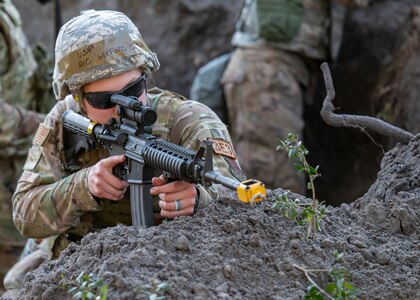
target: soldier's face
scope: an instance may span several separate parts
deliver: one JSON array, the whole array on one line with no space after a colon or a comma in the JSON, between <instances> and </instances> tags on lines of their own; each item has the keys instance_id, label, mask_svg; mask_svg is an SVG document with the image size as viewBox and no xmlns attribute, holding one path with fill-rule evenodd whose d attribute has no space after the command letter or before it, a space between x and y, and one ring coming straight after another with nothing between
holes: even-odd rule
<instances>
[{"instance_id":1,"label":"soldier's face","mask_svg":"<svg viewBox=\"0 0 420 300\"><path fill-rule=\"evenodd\" d=\"M98 80L88 84L84 85L83 89L83 93L108 92L116 92L122 90L138 79L142 75L140 70L132 70L110 78ZM89 103L85 97L82 103L82 105L89 119L97 123L106 124L111 117L118 118L117 110L116 106L109 108L96 108ZM146 96L145 92L140 95L139 100L145 103Z\"/></svg>"}]
</instances>

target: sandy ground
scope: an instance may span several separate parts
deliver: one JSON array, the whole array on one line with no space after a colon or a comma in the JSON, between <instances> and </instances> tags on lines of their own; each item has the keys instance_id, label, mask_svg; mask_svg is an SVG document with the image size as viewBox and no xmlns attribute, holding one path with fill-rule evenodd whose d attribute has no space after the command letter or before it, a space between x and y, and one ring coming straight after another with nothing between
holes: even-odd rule
<instances>
[{"instance_id":1,"label":"sandy ground","mask_svg":"<svg viewBox=\"0 0 420 300\"><path fill-rule=\"evenodd\" d=\"M69 299L70 297L62 287L63 282L74 280L81 272L92 273L101 278L109 285L108 299L148 299L148 295L141 289L152 280L169 283L170 288L162 294L168 299L302 299L310 284L304 275L294 264L310 269L329 270L335 264L334 249L343 254L342 265L349 270L351 283L360 290L358 297L362 299L420 299L419 230L420 226L420 134L407 145L398 145L384 156L376 181L365 195L350 205L344 204L338 208L328 207L321 231L314 240L305 238L305 229L279 214L272 207L275 194L282 193L281 189L270 191L268 199L255 207L240 205L228 197L207 207L191 217L183 217L148 229L119 226L86 236L80 245L71 244L57 260L44 264L37 270L27 275L18 299ZM321 287L330 280L326 272L316 272L311 276Z\"/></svg>"}]
</instances>

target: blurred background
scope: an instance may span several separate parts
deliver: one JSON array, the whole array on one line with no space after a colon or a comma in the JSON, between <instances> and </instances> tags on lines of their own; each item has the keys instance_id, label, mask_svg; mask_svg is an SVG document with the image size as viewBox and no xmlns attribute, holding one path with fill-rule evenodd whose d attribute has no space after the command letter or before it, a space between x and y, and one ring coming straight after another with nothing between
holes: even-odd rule
<instances>
[{"instance_id":1,"label":"blurred background","mask_svg":"<svg viewBox=\"0 0 420 300\"><path fill-rule=\"evenodd\" d=\"M230 41L234 28L234 23L239 14L242 4L242 0L176 0L172 1L146 0L135 1L125 0L74 0L66 1L60 0L62 24L78 15L80 11L90 9L102 10L106 9L122 11L137 25L149 48L157 54L161 64L161 69L153 75L157 86L177 92L184 95L188 95L191 83L198 67L220 54L230 51ZM13 0L22 17L24 30L31 44L41 42L53 56L55 40L55 4L53 0L41 5L39 1L27 0Z\"/></svg>"},{"instance_id":2,"label":"blurred background","mask_svg":"<svg viewBox=\"0 0 420 300\"><path fill-rule=\"evenodd\" d=\"M420 1L410 0L388 1L376 1L371 7L348 12L345 18L343 43L337 61L330 66L336 90L335 107L340 108L336 113L343 113L376 116L413 133L420 132L419 94L420 85L418 81L420 66L419 48L420 24L418 14ZM82 10L91 9L109 9L122 11L135 22L149 47L156 53L161 63L161 68L154 76L155 85L188 96L190 87L197 70L208 61L231 50L230 41L243 0L174 0L170 1L148 0L135 1L123 0L72 0L60 1L62 22L66 22ZM305 127L304 142L310 153L309 160L312 165L320 165L321 178L316 181L318 199L334 205L355 200L366 192L376 177L384 152L395 145L395 141L375 134L370 135L383 149L377 145L365 134L356 129L328 127L321 119L319 113L325 94L321 71L318 73L316 96L305 104ZM21 14L27 36L31 44L43 43L52 57L56 30L54 0L44 4L30 0L13 0Z\"/></svg>"}]
</instances>

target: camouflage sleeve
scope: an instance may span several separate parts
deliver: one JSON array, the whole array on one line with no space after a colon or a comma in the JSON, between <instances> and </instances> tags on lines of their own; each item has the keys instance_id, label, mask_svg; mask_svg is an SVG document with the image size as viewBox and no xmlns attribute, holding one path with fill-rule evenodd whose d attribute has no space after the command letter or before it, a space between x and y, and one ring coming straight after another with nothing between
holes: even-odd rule
<instances>
[{"instance_id":1,"label":"camouflage sleeve","mask_svg":"<svg viewBox=\"0 0 420 300\"><path fill-rule=\"evenodd\" d=\"M206 106L200 103L193 101L185 101L180 105L175 114L171 138L172 142L176 143L184 147L197 150L203 140L210 138L217 143L221 143L222 147L225 151L214 152L214 157L213 162L215 171L223 175L232 179L242 181L246 179L241 169L232 145L231 139L225 124L222 123L215 113ZM209 187L197 186L199 193L199 204L198 208L204 208L213 199L218 199L220 195L220 189L225 188L219 185L213 185Z\"/></svg>"},{"instance_id":2,"label":"camouflage sleeve","mask_svg":"<svg viewBox=\"0 0 420 300\"><path fill-rule=\"evenodd\" d=\"M0 74L4 74L7 70L9 68L10 60L10 54L8 45L6 37L4 35L2 30L0 30L0 61L2 62L0 65ZM1 88L0 86L0 90L1 92Z\"/></svg>"},{"instance_id":3,"label":"camouflage sleeve","mask_svg":"<svg viewBox=\"0 0 420 300\"><path fill-rule=\"evenodd\" d=\"M101 207L88 191L87 176L90 168L83 169L73 174L68 174L63 168L63 156L61 116L63 111L69 108L60 109L65 101L60 101L53 109L39 127L33 141L33 145L29 151L22 176L19 180L17 188L13 198L13 218L16 226L22 235L35 238L41 238L59 234L64 232L68 229L79 224L79 217L86 211L99 211Z\"/></svg>"},{"instance_id":4,"label":"camouflage sleeve","mask_svg":"<svg viewBox=\"0 0 420 300\"><path fill-rule=\"evenodd\" d=\"M35 112L25 110L7 103L1 100L0 101L0 152L3 157L16 155L21 151L26 152L28 147L31 145L31 141L36 129L44 117L44 116Z\"/></svg>"}]
</instances>

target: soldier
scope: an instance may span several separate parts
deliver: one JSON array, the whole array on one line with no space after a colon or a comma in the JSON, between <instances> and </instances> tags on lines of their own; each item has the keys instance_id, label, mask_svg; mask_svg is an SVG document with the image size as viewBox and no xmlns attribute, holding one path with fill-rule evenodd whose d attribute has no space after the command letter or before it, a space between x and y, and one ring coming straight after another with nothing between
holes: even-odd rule
<instances>
[{"instance_id":1,"label":"soldier","mask_svg":"<svg viewBox=\"0 0 420 300\"><path fill-rule=\"evenodd\" d=\"M43 119L43 115L37 113L32 111L27 111L16 106L10 105L0 99L0 126L1 130L0 137L0 156L5 162L8 159L12 161L21 158L26 157L29 145L27 140L33 137L34 130ZM18 259L25 244L25 240L15 228L12 218L12 209L11 190L3 190L0 205L0 246L2 273L0 278L2 283L6 272ZM9 168L3 168L1 173L4 178L13 174ZM35 241L29 241L35 246Z\"/></svg>"},{"instance_id":2,"label":"soldier","mask_svg":"<svg viewBox=\"0 0 420 300\"><path fill-rule=\"evenodd\" d=\"M39 124L45 116L37 112L46 112L49 108L47 102L53 100L47 72L48 59L45 51L40 45L31 49L22 30L22 22L18 11L10 0L0 0L0 142L0 165L2 166L0 174L0 249L1 263L0 280L2 280L5 272L18 258L26 241L16 229L12 220L12 195L15 189L34 134Z\"/></svg>"},{"instance_id":3,"label":"soldier","mask_svg":"<svg viewBox=\"0 0 420 300\"><path fill-rule=\"evenodd\" d=\"M183 96L157 88L147 89L146 77L159 68L158 59L145 43L138 29L127 16L119 12L87 10L63 25L57 38L53 86L56 97L60 101L55 105L37 131L13 199L13 218L16 226L24 236L35 238L54 237L54 243L50 243L51 257L56 257L72 241L77 242L89 232L121 223L131 225L130 201L124 197L128 184L112 174L113 167L124 162L125 156L111 156L97 144L96 149L81 154L77 157L80 169L68 168L64 153L62 122L62 112L70 109L87 117L96 123L106 123L112 117L117 117L117 107L110 102L110 96L116 92L136 97L142 102L154 108L158 117L152 134L181 146L197 150L201 140L209 138L223 139L230 144L230 138L226 127L209 108L199 103L186 100ZM168 183L161 176L152 179L153 187L150 192L156 197L156 206L162 217L167 218L189 215L204 207L213 199L217 199L220 191L216 186L207 187L180 181ZM226 177L241 180L245 179L236 159L220 154L214 155L214 168Z\"/></svg>"},{"instance_id":4,"label":"soldier","mask_svg":"<svg viewBox=\"0 0 420 300\"><path fill-rule=\"evenodd\" d=\"M221 79L228 116L226 121L229 125L232 140L244 171L247 176L260 179L270 188L280 187L304 194L306 190L304 179L295 171L286 154L275 151L279 138L284 139L290 133L298 134L301 140L304 125L303 114L304 101L312 98L313 74L319 71L319 62L334 58L338 51L341 38L341 29L345 8L333 0L245 0L232 41L234 48ZM192 99L205 103L210 103L210 107L224 108L223 99L217 92L219 88L214 84L208 89L209 74L216 74L225 61L220 58L207 67L202 69L194 81ZM349 7L359 7L367 5L371 0L336 0ZM220 116L224 116L222 109ZM202 73L205 77L199 78Z\"/></svg>"}]
</instances>

